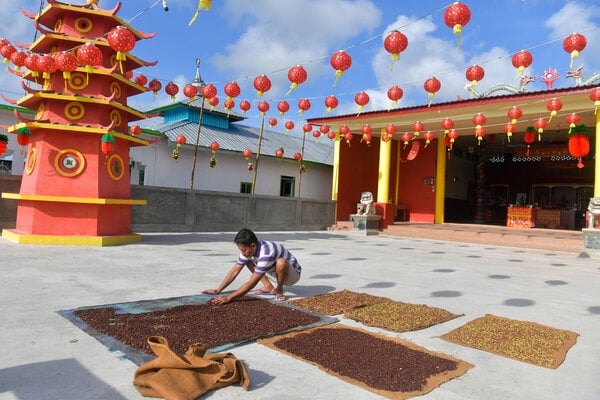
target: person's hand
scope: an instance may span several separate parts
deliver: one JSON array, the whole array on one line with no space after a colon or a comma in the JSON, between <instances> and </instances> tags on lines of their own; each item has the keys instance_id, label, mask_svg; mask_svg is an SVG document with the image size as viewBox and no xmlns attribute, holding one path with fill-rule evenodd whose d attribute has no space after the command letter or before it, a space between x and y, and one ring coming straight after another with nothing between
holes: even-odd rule
<instances>
[{"instance_id":1,"label":"person's hand","mask_svg":"<svg viewBox=\"0 0 600 400\"><path fill-rule=\"evenodd\" d=\"M228 303L231 301L229 297L227 296L219 296L221 297L216 297L209 300L208 303L210 304L219 305Z\"/></svg>"},{"instance_id":2,"label":"person's hand","mask_svg":"<svg viewBox=\"0 0 600 400\"><path fill-rule=\"evenodd\" d=\"M212 295L220 293L215 289L205 289L207 290L203 290L202 293L206 294L210 294Z\"/></svg>"}]
</instances>

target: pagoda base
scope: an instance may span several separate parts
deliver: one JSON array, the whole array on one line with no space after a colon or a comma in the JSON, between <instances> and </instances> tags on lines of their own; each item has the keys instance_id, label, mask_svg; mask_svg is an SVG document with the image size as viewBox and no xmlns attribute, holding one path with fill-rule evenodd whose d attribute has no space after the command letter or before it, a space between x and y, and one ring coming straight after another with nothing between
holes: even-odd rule
<instances>
[{"instance_id":1,"label":"pagoda base","mask_svg":"<svg viewBox=\"0 0 600 400\"><path fill-rule=\"evenodd\" d=\"M15 243L20 244L53 245L86 246L104 246L121 245L134 243L138 243L142 241L142 236L138 234L134 234L107 236L81 236L30 234L18 231L14 229L2 229L2 236L8 240Z\"/></svg>"}]
</instances>

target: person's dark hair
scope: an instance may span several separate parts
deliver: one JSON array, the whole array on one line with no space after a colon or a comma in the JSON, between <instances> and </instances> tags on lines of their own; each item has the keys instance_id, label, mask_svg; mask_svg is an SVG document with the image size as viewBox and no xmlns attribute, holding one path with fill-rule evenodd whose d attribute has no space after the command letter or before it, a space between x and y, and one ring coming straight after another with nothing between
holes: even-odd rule
<instances>
[{"instance_id":1,"label":"person's dark hair","mask_svg":"<svg viewBox=\"0 0 600 400\"><path fill-rule=\"evenodd\" d=\"M234 239L234 243L237 244L243 244L241 245L249 246L253 243L258 243L258 241L257 237L254 232L249 229L245 228L242 228L236 235Z\"/></svg>"}]
</instances>

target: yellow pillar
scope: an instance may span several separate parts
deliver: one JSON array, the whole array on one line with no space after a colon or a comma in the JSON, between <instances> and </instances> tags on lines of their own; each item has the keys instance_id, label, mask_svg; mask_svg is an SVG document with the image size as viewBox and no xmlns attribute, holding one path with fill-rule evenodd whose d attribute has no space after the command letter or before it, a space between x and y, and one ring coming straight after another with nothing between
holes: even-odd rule
<instances>
[{"instance_id":1,"label":"yellow pillar","mask_svg":"<svg viewBox=\"0 0 600 400\"><path fill-rule=\"evenodd\" d=\"M391 140L388 141L380 140L379 166L378 175L377 203L390 203L389 190L390 171L391 153ZM382 129L382 133L385 133L385 129Z\"/></svg>"},{"instance_id":2,"label":"yellow pillar","mask_svg":"<svg viewBox=\"0 0 600 400\"><path fill-rule=\"evenodd\" d=\"M436 165L435 188L435 202L434 223L439 224L444 224L444 213L445 209L444 205L445 193L446 162L447 152L444 137L437 138L437 156Z\"/></svg>"},{"instance_id":3,"label":"yellow pillar","mask_svg":"<svg viewBox=\"0 0 600 400\"><path fill-rule=\"evenodd\" d=\"M332 190L331 199L335 201L338 199L338 188L339 172L339 168L340 150L341 136L339 132L336 132L334 147L333 165L332 178Z\"/></svg>"},{"instance_id":4,"label":"yellow pillar","mask_svg":"<svg viewBox=\"0 0 600 400\"><path fill-rule=\"evenodd\" d=\"M595 166L594 189L594 197L600 197L600 162L598 159L600 152L600 112L596 112L595 138Z\"/></svg>"}]
</instances>

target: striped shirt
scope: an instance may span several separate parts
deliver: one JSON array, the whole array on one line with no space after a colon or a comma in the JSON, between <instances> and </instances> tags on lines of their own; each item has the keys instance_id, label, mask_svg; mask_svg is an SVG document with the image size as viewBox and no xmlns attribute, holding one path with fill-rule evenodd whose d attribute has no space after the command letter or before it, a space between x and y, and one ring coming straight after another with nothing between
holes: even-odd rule
<instances>
[{"instance_id":1,"label":"striped shirt","mask_svg":"<svg viewBox=\"0 0 600 400\"><path fill-rule=\"evenodd\" d=\"M275 264L278 258L282 258L286 259L292 267L299 273L301 272L301 267L296 259L284 246L277 242L263 240L259 240L257 244L257 251L255 255L249 258L244 257L242 254L238 255L237 264L245 266L249 261L255 264L255 273L263 274L268 273L272 274L275 273Z\"/></svg>"}]
</instances>

